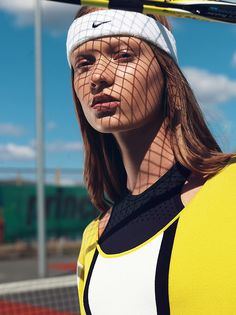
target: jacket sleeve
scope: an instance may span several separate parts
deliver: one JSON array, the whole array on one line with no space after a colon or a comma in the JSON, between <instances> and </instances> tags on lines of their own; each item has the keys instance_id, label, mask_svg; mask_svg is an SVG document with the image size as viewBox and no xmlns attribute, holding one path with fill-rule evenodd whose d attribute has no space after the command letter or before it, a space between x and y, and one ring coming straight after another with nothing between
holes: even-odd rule
<instances>
[{"instance_id":1,"label":"jacket sleeve","mask_svg":"<svg viewBox=\"0 0 236 315\"><path fill-rule=\"evenodd\" d=\"M79 301L80 311L80 315L85 315L85 313L83 307L83 300L84 282L84 260L85 252L84 247L85 249L84 235L85 231L83 234L79 256L77 262L77 284Z\"/></svg>"},{"instance_id":2,"label":"jacket sleeve","mask_svg":"<svg viewBox=\"0 0 236 315\"><path fill-rule=\"evenodd\" d=\"M97 218L88 224L83 233L80 251L79 256L77 262L77 281L79 301L80 311L80 315L86 315L86 314L83 301L84 289L88 273L92 260L96 247L98 236L98 229L99 219Z\"/></svg>"}]
</instances>

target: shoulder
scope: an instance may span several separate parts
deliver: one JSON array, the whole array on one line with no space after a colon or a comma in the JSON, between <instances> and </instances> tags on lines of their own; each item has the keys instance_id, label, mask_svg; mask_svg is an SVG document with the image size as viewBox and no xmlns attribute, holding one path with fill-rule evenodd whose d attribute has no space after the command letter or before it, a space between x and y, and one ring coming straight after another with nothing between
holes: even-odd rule
<instances>
[{"instance_id":1,"label":"shoulder","mask_svg":"<svg viewBox=\"0 0 236 315\"><path fill-rule=\"evenodd\" d=\"M220 171L207 181L214 183L213 184L223 185L224 184L226 189L226 187L227 187L234 183L233 187L231 188L234 188L236 179L236 158L232 158L228 164ZM221 185L221 189L225 188L222 186Z\"/></svg>"},{"instance_id":2,"label":"shoulder","mask_svg":"<svg viewBox=\"0 0 236 315\"><path fill-rule=\"evenodd\" d=\"M233 200L236 200L236 184L235 186L236 180L236 159L231 159L229 163L220 171L216 174L207 180L206 185L204 190L205 194L201 195L212 200L215 200L215 202L220 204L221 201L225 203L228 206L233 203Z\"/></svg>"},{"instance_id":3,"label":"shoulder","mask_svg":"<svg viewBox=\"0 0 236 315\"><path fill-rule=\"evenodd\" d=\"M100 237L104 231L106 227L111 215L112 208L112 206L109 210L102 214L99 221L98 230L98 237Z\"/></svg>"},{"instance_id":4,"label":"shoulder","mask_svg":"<svg viewBox=\"0 0 236 315\"><path fill-rule=\"evenodd\" d=\"M97 238L98 229L99 223L99 217L97 217L88 224L85 228L83 234L82 240L84 243L88 242L93 239Z\"/></svg>"},{"instance_id":5,"label":"shoulder","mask_svg":"<svg viewBox=\"0 0 236 315\"><path fill-rule=\"evenodd\" d=\"M82 237L81 246L80 248L79 259L80 264L84 265L84 260L85 256L89 249L89 248L94 247L97 241L98 237L98 231L99 217L98 217L92 221L88 224L84 230Z\"/></svg>"},{"instance_id":6,"label":"shoulder","mask_svg":"<svg viewBox=\"0 0 236 315\"><path fill-rule=\"evenodd\" d=\"M109 220L111 214L112 208L112 206L110 209L105 212L101 214L95 219L87 225L83 233L83 239L86 243L89 239L93 239L96 238L96 240L100 237L104 230Z\"/></svg>"},{"instance_id":7,"label":"shoulder","mask_svg":"<svg viewBox=\"0 0 236 315\"><path fill-rule=\"evenodd\" d=\"M109 209L109 210L104 213L101 214L87 225L83 232L81 250L85 255L86 253L86 249L91 248L96 243L103 232L109 220L111 214L112 208Z\"/></svg>"},{"instance_id":8,"label":"shoulder","mask_svg":"<svg viewBox=\"0 0 236 315\"><path fill-rule=\"evenodd\" d=\"M232 176L233 176L235 180L236 166L236 155L235 157L231 159L227 165L223 168L221 172L227 174L227 176L231 177Z\"/></svg>"}]
</instances>

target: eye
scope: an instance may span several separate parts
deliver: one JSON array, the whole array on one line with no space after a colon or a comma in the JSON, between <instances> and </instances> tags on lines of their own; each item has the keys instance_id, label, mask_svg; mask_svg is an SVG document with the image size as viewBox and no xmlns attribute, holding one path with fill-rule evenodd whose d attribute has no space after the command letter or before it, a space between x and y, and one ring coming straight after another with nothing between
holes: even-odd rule
<instances>
[{"instance_id":1,"label":"eye","mask_svg":"<svg viewBox=\"0 0 236 315\"><path fill-rule=\"evenodd\" d=\"M86 61L82 61L77 63L76 65L76 69L77 68L79 69L84 68L90 65L91 63L91 61L87 60Z\"/></svg>"},{"instance_id":2,"label":"eye","mask_svg":"<svg viewBox=\"0 0 236 315\"><path fill-rule=\"evenodd\" d=\"M127 50L123 51L115 52L113 55L113 59L118 61L119 62L128 62L132 60L133 60L134 56L133 52L132 51L128 51Z\"/></svg>"},{"instance_id":3,"label":"eye","mask_svg":"<svg viewBox=\"0 0 236 315\"><path fill-rule=\"evenodd\" d=\"M77 61L74 68L76 69L74 70L78 70L80 73L85 71L89 69L89 68L93 63L94 62L93 58L85 58L78 60L78 63Z\"/></svg>"}]
</instances>

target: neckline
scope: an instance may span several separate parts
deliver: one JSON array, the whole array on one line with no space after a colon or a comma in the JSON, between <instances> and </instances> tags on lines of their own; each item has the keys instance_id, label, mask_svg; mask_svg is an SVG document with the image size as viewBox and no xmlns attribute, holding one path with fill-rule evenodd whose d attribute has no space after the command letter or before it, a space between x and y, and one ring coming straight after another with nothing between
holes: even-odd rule
<instances>
[{"instance_id":1,"label":"neckline","mask_svg":"<svg viewBox=\"0 0 236 315\"><path fill-rule=\"evenodd\" d=\"M168 177L170 173L174 172L176 168L179 168L181 172L182 171L186 172L186 175L190 171L177 161L168 169L168 170L151 185L145 190L139 194L135 195L131 194L133 193L129 191L127 195L125 197L126 200L137 200L142 198L151 191L153 190L160 185L161 185L164 180Z\"/></svg>"},{"instance_id":2,"label":"neckline","mask_svg":"<svg viewBox=\"0 0 236 315\"><path fill-rule=\"evenodd\" d=\"M166 231L167 228L179 218L181 214L185 213L193 205L200 199L201 201L201 196L204 194L205 190L207 191L209 184L213 178L214 180L217 174L216 174L211 178L207 179L200 189L191 199L186 205L183 205L183 207L181 211L166 225L152 237L145 242L145 243L150 241L150 239L154 238L162 232ZM108 254L104 252L103 251L101 247L99 242L101 238L103 235L99 237L97 232L96 248L101 256L105 258L112 258L125 255L132 251L137 249L142 246L144 245L142 244L137 246L130 250L121 253L113 254ZM160 179L172 169L176 164L174 164ZM189 170L183 166L179 163L180 166L182 167L186 170ZM133 196L137 196L135 195L130 195ZM156 182L152 185L156 184ZM180 198L180 202L182 202L181 200Z\"/></svg>"},{"instance_id":3,"label":"neckline","mask_svg":"<svg viewBox=\"0 0 236 315\"><path fill-rule=\"evenodd\" d=\"M183 204L183 209L177 214L175 218L174 217L172 222L173 222L179 218L181 214L188 213L188 211L194 208L196 204L200 201L200 205L202 198L204 201L204 194L206 200L206 194L211 186L215 183L215 180L217 183L217 178L228 169L226 168L230 167L233 163L234 162L228 163L225 167L215 174L207 179L186 205ZM99 225L100 219L99 219L95 221L97 232L96 230L95 237L96 247L98 251L101 255L102 256L106 258L111 258L128 253L130 251L124 252L121 254L107 254L103 252L100 246L100 242L103 238L104 233L107 228L113 212L113 209L112 212L104 231L103 232L101 236L99 236ZM186 171L190 171L182 165L183 164L178 163L182 170ZM162 230L163 232L168 228L169 224L167 224ZM172 169L177 163L176 163L162 176L166 175L168 171Z\"/></svg>"}]
</instances>

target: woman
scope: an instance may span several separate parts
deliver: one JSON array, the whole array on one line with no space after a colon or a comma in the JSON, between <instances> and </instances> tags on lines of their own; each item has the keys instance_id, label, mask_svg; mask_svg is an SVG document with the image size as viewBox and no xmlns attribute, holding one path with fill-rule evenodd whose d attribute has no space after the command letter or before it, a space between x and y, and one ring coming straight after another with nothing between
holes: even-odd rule
<instances>
[{"instance_id":1,"label":"woman","mask_svg":"<svg viewBox=\"0 0 236 315\"><path fill-rule=\"evenodd\" d=\"M84 7L79 12L69 30L67 41L67 54L72 73L73 95L85 147L85 169L84 178L93 204L103 213L88 225L84 232L78 263L78 283L81 314L104 315L155 315L209 315L236 314L236 251L234 225L236 217L236 196L234 185L236 166L232 159L234 154L223 154L206 125L193 93L177 64L175 41L168 22L164 17L147 16L139 13L111 10L91 9Z\"/></svg>"}]
</instances>

